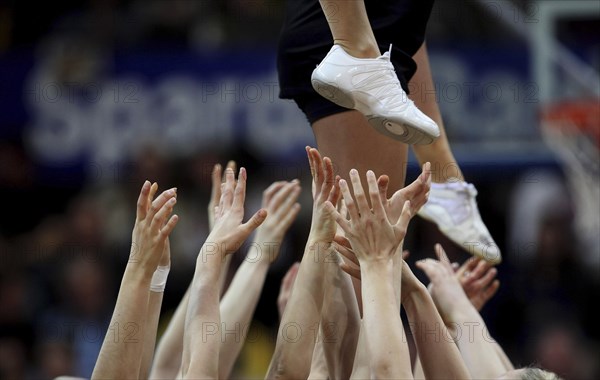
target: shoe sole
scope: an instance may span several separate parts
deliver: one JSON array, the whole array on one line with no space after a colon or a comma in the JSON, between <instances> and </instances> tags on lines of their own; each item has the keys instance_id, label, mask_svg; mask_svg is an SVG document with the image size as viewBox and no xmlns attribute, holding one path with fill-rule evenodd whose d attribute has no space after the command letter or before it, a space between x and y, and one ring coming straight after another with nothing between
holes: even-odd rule
<instances>
[{"instance_id":1,"label":"shoe sole","mask_svg":"<svg viewBox=\"0 0 600 380\"><path fill-rule=\"evenodd\" d=\"M345 108L358 110L363 113L372 127L380 133L395 140L411 145L424 145L431 144L436 138L424 132L414 125L401 120L394 120L382 115L367 115L358 108L352 96L338 87L317 78L312 78L311 80L314 90L325 98L340 106ZM400 133L394 131L401 131Z\"/></svg>"}]
</instances>

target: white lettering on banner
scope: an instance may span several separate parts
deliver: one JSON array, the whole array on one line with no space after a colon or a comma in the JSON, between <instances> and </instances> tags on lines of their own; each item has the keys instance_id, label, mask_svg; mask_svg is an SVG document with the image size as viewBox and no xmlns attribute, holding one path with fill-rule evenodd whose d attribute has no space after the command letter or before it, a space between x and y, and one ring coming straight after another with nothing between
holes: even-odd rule
<instances>
[{"instance_id":1,"label":"white lettering on banner","mask_svg":"<svg viewBox=\"0 0 600 380\"><path fill-rule=\"evenodd\" d=\"M40 160L57 164L79 160L82 154L87 154L92 161L104 167L130 159L141 147L151 144L158 147L167 154L180 157L190 155L202 149L224 149L239 141L240 136L244 136L248 149L263 157L276 157L286 154L295 147L313 143L312 132L304 116L292 101L279 100L277 83L272 77L245 79L228 77L206 82L180 75L176 76L167 76L155 85L149 87L136 78L120 78L114 82L93 85L100 89L94 94L103 94L94 103L77 101L73 96L60 97L55 94L70 93L61 89L60 84L56 84L51 103L40 96L30 102L35 115L28 133L31 148Z\"/></svg>"}]
</instances>

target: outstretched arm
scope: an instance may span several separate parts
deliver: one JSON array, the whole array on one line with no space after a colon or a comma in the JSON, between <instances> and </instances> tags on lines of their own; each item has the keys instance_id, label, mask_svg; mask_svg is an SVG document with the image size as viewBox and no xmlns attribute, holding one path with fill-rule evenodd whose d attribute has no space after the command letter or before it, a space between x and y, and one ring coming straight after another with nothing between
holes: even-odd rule
<instances>
[{"instance_id":1,"label":"outstretched arm","mask_svg":"<svg viewBox=\"0 0 600 380\"><path fill-rule=\"evenodd\" d=\"M189 286L186 292L179 304L159 342L156 352L150 375L150 379L172 379L177 378L181 365L183 349L185 319L187 312L187 308L190 292Z\"/></svg>"},{"instance_id":2,"label":"outstretched arm","mask_svg":"<svg viewBox=\"0 0 600 380\"><path fill-rule=\"evenodd\" d=\"M322 350L326 360L330 379L347 379L351 377L360 328L360 317L355 294L350 276L336 265L328 265L326 275L330 280L326 284L320 327Z\"/></svg>"},{"instance_id":3,"label":"outstretched arm","mask_svg":"<svg viewBox=\"0 0 600 380\"><path fill-rule=\"evenodd\" d=\"M323 295L325 271L324 262L333 265L338 265L330 259L335 253L332 247L332 241L335 234L336 225L331 213L326 211L325 206L326 201L337 203L339 196L339 192L333 170L333 166L329 158L322 159L317 150L307 147L307 153L313 178L313 205L312 222L308 240L298 272L295 284L288 303L283 314L278 333L275 351L271 361L266 378L290 379L307 378L310 372L311 362L321 314Z\"/></svg>"},{"instance_id":4,"label":"outstretched arm","mask_svg":"<svg viewBox=\"0 0 600 380\"><path fill-rule=\"evenodd\" d=\"M227 291L222 299L220 307L222 318L221 344L219 358L219 378L228 378L245 341L244 332L249 324L259 299L270 264L276 260L285 234L295 219L300 209L300 205L296 201L300 193L300 187L298 181L286 182L282 181L272 184L263 194L262 207L267 210L268 216L261 226L257 229L255 238L252 243L245 260L237 271Z\"/></svg>"},{"instance_id":5,"label":"outstretched arm","mask_svg":"<svg viewBox=\"0 0 600 380\"><path fill-rule=\"evenodd\" d=\"M354 199L345 180L339 182L350 217L348 221L337 212L331 204L327 206L336 216L336 220L344 231L355 255L360 263L363 305L363 328L370 359L371 376L377 378L412 378L408 348L406 343L394 287L394 258L400 250L411 215L410 201L404 203L398 222L391 223L385 210L374 173L367 171L368 186L372 209L370 208L357 171L351 170L350 175L354 192Z\"/></svg>"},{"instance_id":6,"label":"outstretched arm","mask_svg":"<svg viewBox=\"0 0 600 380\"><path fill-rule=\"evenodd\" d=\"M241 168L236 186L233 170L226 169L226 181L215 218L215 225L207 240L201 249L197 259L196 269L192 283L185 325L184 347L182 363L182 370L184 378L218 378L219 351L221 334L221 319L219 309L219 286L218 282L223 260L227 254L233 253L251 233L255 229L266 219L266 211L261 209L247 222L242 224L244 213L244 206L246 187L246 170Z\"/></svg>"},{"instance_id":7,"label":"outstretched arm","mask_svg":"<svg viewBox=\"0 0 600 380\"><path fill-rule=\"evenodd\" d=\"M469 371L463 360L460 353L442 319L432 298L426 288L414 275L406 263L405 263L402 277L403 281L403 289L408 291L403 292L402 303L405 309L413 334L423 371L426 378L446 378L467 379L471 378Z\"/></svg>"},{"instance_id":8,"label":"outstretched arm","mask_svg":"<svg viewBox=\"0 0 600 380\"><path fill-rule=\"evenodd\" d=\"M150 375L151 378L163 379L176 378L180 373L183 349L184 329L191 284L179 304L159 342L156 352ZM219 204L221 193L223 171L220 164L215 164L211 176L212 185L211 196L208 206L208 213L209 231L212 231L215 223L215 209ZM221 294L224 290L224 286L229 265L232 255L228 255L222 266L219 281L219 287ZM236 165L234 161L229 161L226 168L235 171Z\"/></svg>"},{"instance_id":9,"label":"outstretched arm","mask_svg":"<svg viewBox=\"0 0 600 380\"><path fill-rule=\"evenodd\" d=\"M455 341L466 364L473 378L496 378L505 373L505 365L497 354L494 344L486 338L487 330L483 320L478 312L468 299L455 275L451 265L441 246L437 244L435 248L439 260L428 259L417 262L417 266L425 272L431 281L431 294L443 319L445 324L467 329L466 333L456 337ZM422 356L423 365L425 369L425 360Z\"/></svg>"},{"instance_id":10,"label":"outstretched arm","mask_svg":"<svg viewBox=\"0 0 600 380\"><path fill-rule=\"evenodd\" d=\"M147 330L147 318L155 317L148 314L150 285L153 273L157 269L161 256L164 252L167 238L179 219L174 215L169 218L176 201L176 190L172 189L163 192L160 196L153 200L157 188L157 184L151 185L147 180L142 188L138 201L136 220L132 235L132 246L129 260L126 267L108 332L105 338L92 375L92 379L121 378L137 378L140 374Z\"/></svg>"},{"instance_id":11,"label":"outstretched arm","mask_svg":"<svg viewBox=\"0 0 600 380\"><path fill-rule=\"evenodd\" d=\"M156 338L162 303L165 286L170 267L170 245L168 237L160 260L159 265L152 278L148 303L147 317L145 331L144 350L138 379L148 379L155 351Z\"/></svg>"}]
</instances>

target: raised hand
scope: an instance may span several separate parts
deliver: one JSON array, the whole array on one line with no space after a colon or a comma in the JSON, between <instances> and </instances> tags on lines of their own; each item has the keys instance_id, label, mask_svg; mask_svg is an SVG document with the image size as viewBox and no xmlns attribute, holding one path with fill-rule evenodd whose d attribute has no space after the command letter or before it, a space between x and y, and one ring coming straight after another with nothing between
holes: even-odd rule
<instances>
[{"instance_id":1,"label":"raised hand","mask_svg":"<svg viewBox=\"0 0 600 380\"><path fill-rule=\"evenodd\" d=\"M411 209L411 215L416 215L422 206L427 202L431 186L431 164L428 162L423 165L422 172L417 179L407 186L397 191L388 199L387 194L389 179L388 175L383 175L378 178L377 183L384 208L390 221L395 223L401 215L403 205L406 201L410 201Z\"/></svg>"},{"instance_id":2,"label":"raised hand","mask_svg":"<svg viewBox=\"0 0 600 380\"><path fill-rule=\"evenodd\" d=\"M435 248L439 260L428 259L417 262L417 266L423 270L431 280L430 291L438 310L446 326L459 326L471 323L483 330L467 337L456 335L455 342L459 349L463 359L468 368L472 378L497 378L511 367L510 361L508 361L500 347L494 342L485 338L489 332L484 332L487 328L480 315L467 297L442 247L438 243Z\"/></svg>"},{"instance_id":3,"label":"raised hand","mask_svg":"<svg viewBox=\"0 0 600 380\"><path fill-rule=\"evenodd\" d=\"M342 259L340 263L340 268L354 278L360 281L361 277L360 268L360 263L353 251L350 242L344 237L336 235L334 242L334 246L337 252L341 255ZM420 283L416 278L408 266L407 262L403 262L402 277L406 272L406 270L410 271L409 276L406 280L402 278L403 293L406 285L408 290L414 288L413 279ZM402 253L402 259L405 260L409 255L409 251L405 249Z\"/></svg>"},{"instance_id":4,"label":"raised hand","mask_svg":"<svg viewBox=\"0 0 600 380\"><path fill-rule=\"evenodd\" d=\"M217 163L214 165L211 177L212 186L211 187L211 197L207 208L208 213L209 231L212 231L215 221L215 208L219 203L224 182L223 170L221 165ZM231 169L235 174L236 170L236 161L230 160L227 164L226 169Z\"/></svg>"},{"instance_id":5,"label":"raised hand","mask_svg":"<svg viewBox=\"0 0 600 380\"><path fill-rule=\"evenodd\" d=\"M318 150L307 146L306 150L313 180L312 184L313 202L313 209L310 235L312 240L320 242L331 243L335 235L337 226L332 214L326 207L327 202L336 206L340 198L339 181L339 176L334 175L333 165L330 159L326 157L322 159Z\"/></svg>"},{"instance_id":6,"label":"raised hand","mask_svg":"<svg viewBox=\"0 0 600 380\"><path fill-rule=\"evenodd\" d=\"M290 182L282 181L275 182L263 192L262 208L266 210L268 215L264 222L257 230L255 241L260 244L270 244L275 246L277 252L269 256L270 263L275 260L279 251L279 246L283 240L285 234L297 216L300 210L300 204L296 202L300 194L301 189L298 179Z\"/></svg>"},{"instance_id":7,"label":"raised hand","mask_svg":"<svg viewBox=\"0 0 600 380\"><path fill-rule=\"evenodd\" d=\"M260 296L270 264L277 258L284 235L294 220L301 207L296 201L300 193L299 181L286 182L280 181L274 183L263 192L263 208L267 213L267 217L257 230L256 234L244 261L237 271L220 303L221 323L224 327L219 352L219 378L230 378L232 369L245 341L245 335L241 339L238 335L232 336L227 329L249 325Z\"/></svg>"},{"instance_id":8,"label":"raised hand","mask_svg":"<svg viewBox=\"0 0 600 380\"><path fill-rule=\"evenodd\" d=\"M132 245L130 253L129 262L142 270L147 275L153 273L159 264L167 243L167 238L177 223L178 219L177 215L170 216L176 203L176 188L172 188L163 192L155 200L154 197L158 188L157 184L150 185L150 182L146 181L141 190L137 203L136 219L132 235Z\"/></svg>"},{"instance_id":9,"label":"raised hand","mask_svg":"<svg viewBox=\"0 0 600 380\"><path fill-rule=\"evenodd\" d=\"M142 378L146 376L153 352L160 307L162 300L162 292L153 291L153 275L159 265L165 266L170 264L170 253L168 245L168 237L178 221L177 215L170 216L176 201L176 189L172 188L164 192L154 199L159 185L144 181L137 203L136 219L132 234L132 245L128 263L124 273L110 324L111 328L120 331L121 326L129 326L142 333L133 336L137 343L133 344L121 339L114 339L113 334L108 333L104 340L91 379L122 378Z\"/></svg>"},{"instance_id":10,"label":"raised hand","mask_svg":"<svg viewBox=\"0 0 600 380\"><path fill-rule=\"evenodd\" d=\"M416 266L425 272L430 281L429 290L440 314L447 325L451 323L455 322L457 314L461 313L464 309L472 307L462 287L454 273L454 270L445 252L440 244L435 244L435 250L438 260L428 259L417 261Z\"/></svg>"},{"instance_id":11,"label":"raised hand","mask_svg":"<svg viewBox=\"0 0 600 380\"><path fill-rule=\"evenodd\" d=\"M327 211L333 214L337 222L343 230L349 245L341 238L336 239L336 247L349 262L342 264L342 269L351 263L360 265L363 313L364 341L359 340L357 351L362 352L369 352L369 368L372 376L376 378L405 378L411 375L409 354L406 342L402 341L403 327L398 311L400 306L395 300L394 277L394 258L401 247L411 217L410 202L406 200L398 220L391 222L384 208L375 175L370 169L366 174L372 210L369 205L358 172L354 169L349 172L354 194L353 198L346 180L340 180L340 186L349 216L349 220L338 212L332 203L326 203Z\"/></svg>"},{"instance_id":12,"label":"raised hand","mask_svg":"<svg viewBox=\"0 0 600 380\"><path fill-rule=\"evenodd\" d=\"M500 282L496 279L497 269L491 264L477 257L473 257L465 262L461 267L456 270L456 275L467 296L475 308L480 311L487 302L495 295L499 288Z\"/></svg>"},{"instance_id":13,"label":"raised hand","mask_svg":"<svg viewBox=\"0 0 600 380\"><path fill-rule=\"evenodd\" d=\"M398 250L406 234L407 227L412 215L410 208L410 201L405 201L400 215L397 221L391 221L384 208L375 175L372 171L367 171L367 179L372 209L368 205L367 198L357 171L353 169L349 172L354 192L354 198L345 180L340 180L340 186L350 217L349 221L339 213L331 203L326 204L328 211L334 214L337 222L343 230L357 258L360 263L371 261L384 261L391 260Z\"/></svg>"},{"instance_id":14,"label":"raised hand","mask_svg":"<svg viewBox=\"0 0 600 380\"><path fill-rule=\"evenodd\" d=\"M230 254L236 251L242 243L250 234L255 229L262 224L267 215L267 211L263 209L256 212L246 223L242 223L244 216L244 206L246 191L246 184L247 176L245 168L241 168L238 176L237 185L233 169L226 169L225 174L225 180L218 206L215 207L215 224L205 244L201 253L214 253L214 249L218 250L222 255Z\"/></svg>"},{"instance_id":15,"label":"raised hand","mask_svg":"<svg viewBox=\"0 0 600 380\"><path fill-rule=\"evenodd\" d=\"M303 378L308 378L310 371L310 365L315 343L314 338L308 334L300 334L299 339L292 342L287 338L285 327L291 323L303 330L308 329L320 323L325 285L325 266L322 258L334 253L331 246L336 230L336 223L332 213L326 209L326 204L337 204L340 197L340 192L337 184L338 180L334 175L332 162L328 157L322 158L317 150L310 147L306 147L312 178L313 206L311 228L306 246L297 275L297 286L291 294L280 324L284 328L279 330L275 351L266 378L270 379Z\"/></svg>"}]
</instances>

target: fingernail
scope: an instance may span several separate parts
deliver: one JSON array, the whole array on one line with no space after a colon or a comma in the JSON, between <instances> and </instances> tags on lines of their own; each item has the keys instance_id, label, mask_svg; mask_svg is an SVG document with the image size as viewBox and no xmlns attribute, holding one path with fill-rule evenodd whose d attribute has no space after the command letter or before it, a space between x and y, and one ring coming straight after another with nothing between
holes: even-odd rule
<instances>
[{"instance_id":1,"label":"fingernail","mask_svg":"<svg viewBox=\"0 0 600 380\"><path fill-rule=\"evenodd\" d=\"M353 175L357 175L358 173L359 172L355 169L351 169L350 174Z\"/></svg>"},{"instance_id":2,"label":"fingernail","mask_svg":"<svg viewBox=\"0 0 600 380\"><path fill-rule=\"evenodd\" d=\"M176 203L176 198L172 198L169 200L169 204L171 204L171 205Z\"/></svg>"}]
</instances>

